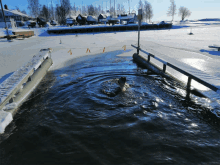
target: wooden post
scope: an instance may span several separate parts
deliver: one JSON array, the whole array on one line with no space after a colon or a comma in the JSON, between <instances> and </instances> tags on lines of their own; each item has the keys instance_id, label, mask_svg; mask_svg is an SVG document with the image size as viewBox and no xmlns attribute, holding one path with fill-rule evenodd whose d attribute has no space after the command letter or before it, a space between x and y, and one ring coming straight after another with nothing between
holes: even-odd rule
<instances>
[{"instance_id":1,"label":"wooden post","mask_svg":"<svg viewBox=\"0 0 220 165\"><path fill-rule=\"evenodd\" d=\"M187 92L186 97L187 98L189 98L190 94L191 80L193 79L190 77L188 77L187 87L186 92Z\"/></svg>"},{"instance_id":2,"label":"wooden post","mask_svg":"<svg viewBox=\"0 0 220 165\"><path fill-rule=\"evenodd\" d=\"M140 42L140 30L142 15L142 9L139 9L138 12L138 46L137 53L139 56Z\"/></svg>"},{"instance_id":3,"label":"wooden post","mask_svg":"<svg viewBox=\"0 0 220 165\"><path fill-rule=\"evenodd\" d=\"M2 12L5 23L5 27L7 32L7 37L8 35L7 39L9 40L10 39L7 25L4 12L2 2L2 0L0 0Z\"/></svg>"}]
</instances>

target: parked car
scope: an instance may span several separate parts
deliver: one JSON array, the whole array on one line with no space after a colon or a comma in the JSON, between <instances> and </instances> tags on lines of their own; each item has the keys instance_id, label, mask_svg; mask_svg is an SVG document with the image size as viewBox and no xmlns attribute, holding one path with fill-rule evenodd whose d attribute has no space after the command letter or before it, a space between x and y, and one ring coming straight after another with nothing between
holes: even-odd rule
<instances>
[{"instance_id":1,"label":"parked car","mask_svg":"<svg viewBox=\"0 0 220 165\"><path fill-rule=\"evenodd\" d=\"M27 24L29 28L32 27L32 28L36 27L36 22L32 20L30 20L25 23Z\"/></svg>"},{"instance_id":2,"label":"parked car","mask_svg":"<svg viewBox=\"0 0 220 165\"><path fill-rule=\"evenodd\" d=\"M55 26L59 24L55 21L55 20L51 20L50 23L50 25Z\"/></svg>"},{"instance_id":3,"label":"parked car","mask_svg":"<svg viewBox=\"0 0 220 165\"><path fill-rule=\"evenodd\" d=\"M161 25L165 25L167 23L164 21L162 21L158 24Z\"/></svg>"}]
</instances>

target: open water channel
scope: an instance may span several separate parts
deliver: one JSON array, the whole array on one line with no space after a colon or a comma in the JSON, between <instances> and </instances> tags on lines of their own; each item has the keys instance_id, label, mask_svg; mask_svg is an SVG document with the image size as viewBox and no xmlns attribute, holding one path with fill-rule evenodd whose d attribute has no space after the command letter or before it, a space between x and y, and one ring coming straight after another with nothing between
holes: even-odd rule
<instances>
[{"instance_id":1,"label":"open water channel","mask_svg":"<svg viewBox=\"0 0 220 165\"><path fill-rule=\"evenodd\" d=\"M133 62L132 57L121 57L116 55L123 53L121 51L115 51L99 55L86 57L79 59L70 61L67 67L54 71L50 71L30 97L20 108L13 121L6 129L4 134L0 135L0 164L103 164L196 164L220 164L220 120L218 116L215 112L216 107L212 108L212 103L207 99L199 98L194 95L192 100L185 100L185 88L176 81L166 79L150 72L146 69L140 68ZM121 77L126 77L129 88L113 97L107 95L102 90L111 90L115 87L111 80Z\"/></svg>"}]
</instances>

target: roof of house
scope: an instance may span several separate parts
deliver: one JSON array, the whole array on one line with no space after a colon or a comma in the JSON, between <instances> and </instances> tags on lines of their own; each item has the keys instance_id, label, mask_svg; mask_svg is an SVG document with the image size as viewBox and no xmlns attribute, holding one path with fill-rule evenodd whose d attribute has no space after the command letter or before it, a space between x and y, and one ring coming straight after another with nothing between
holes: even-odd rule
<instances>
[{"instance_id":1,"label":"roof of house","mask_svg":"<svg viewBox=\"0 0 220 165\"><path fill-rule=\"evenodd\" d=\"M22 13L17 10L9 10L3 9L4 11L5 16L18 16L27 17L31 17L26 14ZM0 10L1 13L3 11L1 10Z\"/></svg>"},{"instance_id":2,"label":"roof of house","mask_svg":"<svg viewBox=\"0 0 220 165\"><path fill-rule=\"evenodd\" d=\"M103 16L101 17L106 18L107 18L107 15L103 14L100 14L99 17Z\"/></svg>"}]
</instances>

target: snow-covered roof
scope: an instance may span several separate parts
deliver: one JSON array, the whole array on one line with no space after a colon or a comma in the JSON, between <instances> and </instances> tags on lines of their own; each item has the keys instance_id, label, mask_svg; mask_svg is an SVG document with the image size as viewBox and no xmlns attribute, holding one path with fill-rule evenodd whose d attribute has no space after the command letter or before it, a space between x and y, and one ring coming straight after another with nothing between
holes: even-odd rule
<instances>
[{"instance_id":1,"label":"snow-covered roof","mask_svg":"<svg viewBox=\"0 0 220 165\"><path fill-rule=\"evenodd\" d=\"M76 20L77 16L71 16L73 15L70 16L65 18L68 19L72 19Z\"/></svg>"},{"instance_id":2,"label":"snow-covered roof","mask_svg":"<svg viewBox=\"0 0 220 165\"><path fill-rule=\"evenodd\" d=\"M87 16L84 16L80 14L77 16L78 20L88 19L87 18Z\"/></svg>"},{"instance_id":3,"label":"snow-covered roof","mask_svg":"<svg viewBox=\"0 0 220 165\"><path fill-rule=\"evenodd\" d=\"M29 17L27 14L22 13L17 10L9 10L3 9L4 11L5 16L16 16ZM2 12L1 9L0 12Z\"/></svg>"},{"instance_id":4,"label":"snow-covered roof","mask_svg":"<svg viewBox=\"0 0 220 165\"><path fill-rule=\"evenodd\" d=\"M119 15L118 19L134 19L135 15L136 14L131 14L126 16L120 15Z\"/></svg>"},{"instance_id":5,"label":"snow-covered roof","mask_svg":"<svg viewBox=\"0 0 220 165\"><path fill-rule=\"evenodd\" d=\"M107 18L107 15L103 14L100 14L99 17L102 16L103 18Z\"/></svg>"},{"instance_id":6,"label":"snow-covered roof","mask_svg":"<svg viewBox=\"0 0 220 165\"><path fill-rule=\"evenodd\" d=\"M87 15L87 21L97 21L97 18L94 16L89 15L88 17Z\"/></svg>"}]
</instances>

